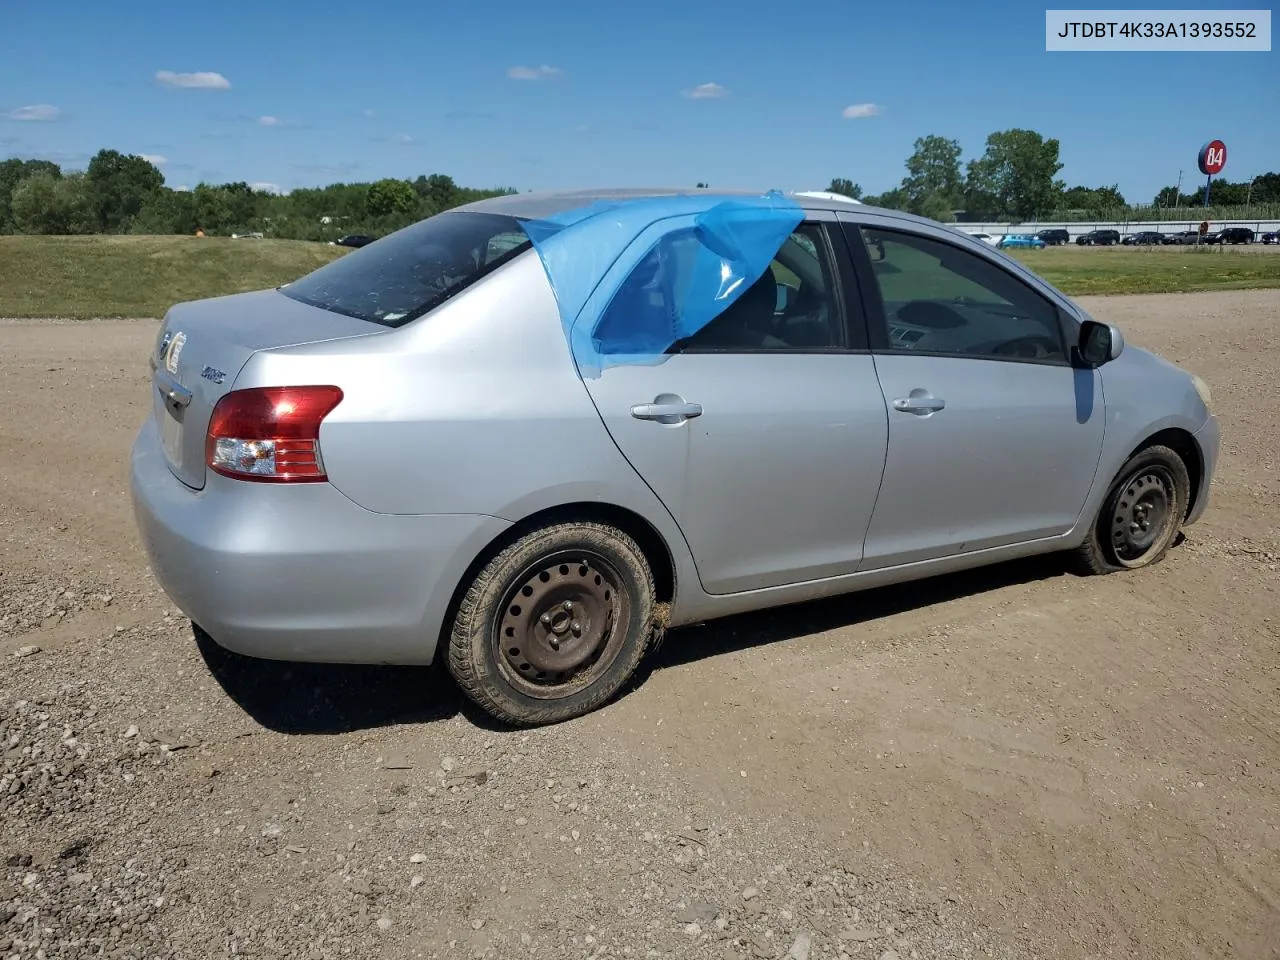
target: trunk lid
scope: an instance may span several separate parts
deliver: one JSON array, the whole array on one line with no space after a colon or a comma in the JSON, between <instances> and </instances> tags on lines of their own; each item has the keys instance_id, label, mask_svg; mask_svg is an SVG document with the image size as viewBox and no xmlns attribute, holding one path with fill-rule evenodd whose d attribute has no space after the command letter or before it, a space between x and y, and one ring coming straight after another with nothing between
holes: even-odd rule
<instances>
[{"instance_id":1,"label":"trunk lid","mask_svg":"<svg viewBox=\"0 0 1280 960\"><path fill-rule=\"evenodd\" d=\"M206 471L205 452L206 433L214 406L232 387L248 359L257 351L329 340L386 333L391 328L302 304L273 289L177 304L167 313L151 357L153 408L170 469L184 483L196 489L204 488Z\"/></svg>"}]
</instances>

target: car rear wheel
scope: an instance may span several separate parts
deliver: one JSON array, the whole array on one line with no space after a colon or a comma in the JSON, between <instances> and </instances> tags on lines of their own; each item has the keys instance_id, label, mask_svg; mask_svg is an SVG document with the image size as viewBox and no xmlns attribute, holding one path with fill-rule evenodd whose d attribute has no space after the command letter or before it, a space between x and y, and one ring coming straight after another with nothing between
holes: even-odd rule
<instances>
[{"instance_id":1,"label":"car rear wheel","mask_svg":"<svg viewBox=\"0 0 1280 960\"><path fill-rule=\"evenodd\" d=\"M447 668L468 698L496 719L522 727L560 722L589 712L618 694L659 637L660 629L655 620L655 588L652 573L641 549L631 537L610 526L589 522L565 522L535 530L500 551L478 573L459 604L448 646Z\"/></svg>"},{"instance_id":2,"label":"car rear wheel","mask_svg":"<svg viewBox=\"0 0 1280 960\"><path fill-rule=\"evenodd\" d=\"M1164 558L1177 535L1187 511L1190 488L1188 471L1181 457L1169 447L1156 445L1147 448L1134 455L1119 473L1102 504L1088 537L1075 552L1076 566L1085 574L1102 574L1148 566Z\"/></svg>"}]
</instances>

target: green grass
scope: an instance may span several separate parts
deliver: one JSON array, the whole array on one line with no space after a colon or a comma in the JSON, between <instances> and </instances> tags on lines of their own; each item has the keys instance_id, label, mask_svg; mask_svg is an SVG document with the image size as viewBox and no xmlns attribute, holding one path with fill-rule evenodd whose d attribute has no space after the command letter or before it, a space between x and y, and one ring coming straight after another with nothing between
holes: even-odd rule
<instances>
[{"instance_id":1,"label":"green grass","mask_svg":"<svg viewBox=\"0 0 1280 960\"><path fill-rule=\"evenodd\" d=\"M1068 295L1166 293L1280 287L1280 248L1256 245L1197 249L1191 247L1158 247L1149 249L1113 248L1050 247L1042 250L1019 249L1008 252Z\"/></svg>"},{"instance_id":2,"label":"green grass","mask_svg":"<svg viewBox=\"0 0 1280 960\"><path fill-rule=\"evenodd\" d=\"M294 241L180 237L62 237L0 236L0 317L160 317L175 302L270 287L293 280L346 251L325 244ZM1191 248L1157 248L1149 250L1065 247L1011 251L1013 255L1068 294L1119 294L1280 287L1280 248L1256 246L1197 251Z\"/></svg>"},{"instance_id":3,"label":"green grass","mask_svg":"<svg viewBox=\"0 0 1280 960\"><path fill-rule=\"evenodd\" d=\"M80 237L0 236L0 317L160 317L175 302L272 287L293 280L340 255L345 249L314 242L159 236L94 236Z\"/></svg>"}]
</instances>

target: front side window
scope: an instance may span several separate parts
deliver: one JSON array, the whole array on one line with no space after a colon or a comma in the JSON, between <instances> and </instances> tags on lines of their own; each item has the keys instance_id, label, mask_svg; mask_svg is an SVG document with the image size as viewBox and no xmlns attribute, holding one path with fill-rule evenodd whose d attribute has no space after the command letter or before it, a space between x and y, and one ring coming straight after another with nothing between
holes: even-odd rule
<instances>
[{"instance_id":1,"label":"front side window","mask_svg":"<svg viewBox=\"0 0 1280 960\"><path fill-rule=\"evenodd\" d=\"M1067 353L1056 307L997 264L950 244L914 234L863 227L861 232L885 309L887 348L894 351L1059 363L1067 362Z\"/></svg>"},{"instance_id":2,"label":"front side window","mask_svg":"<svg viewBox=\"0 0 1280 960\"><path fill-rule=\"evenodd\" d=\"M486 213L446 212L420 222L351 252L280 289L283 294L313 306L391 327L400 326L438 306L452 296L531 246L516 218Z\"/></svg>"},{"instance_id":3,"label":"front side window","mask_svg":"<svg viewBox=\"0 0 1280 960\"><path fill-rule=\"evenodd\" d=\"M690 330L690 318L717 312L713 304L692 301L707 294L708 285L693 282L693 273L700 263L706 268L705 250L695 230L675 231L663 237L638 264L618 290L596 327L596 338L606 352L641 351L641 347L656 347L658 352L705 353L709 352L818 351L840 348L844 344L843 319L838 306L835 274L821 226L804 222L788 237L764 273L730 304L699 329Z\"/></svg>"}]
</instances>

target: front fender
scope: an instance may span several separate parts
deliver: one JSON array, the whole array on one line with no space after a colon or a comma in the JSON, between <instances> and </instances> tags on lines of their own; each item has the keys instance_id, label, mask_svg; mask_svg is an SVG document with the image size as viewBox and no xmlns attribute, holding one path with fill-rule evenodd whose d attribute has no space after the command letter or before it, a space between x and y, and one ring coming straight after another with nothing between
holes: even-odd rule
<instances>
[{"instance_id":1,"label":"front fender","mask_svg":"<svg viewBox=\"0 0 1280 960\"><path fill-rule=\"evenodd\" d=\"M1161 357L1137 347L1127 346L1120 357L1100 368L1106 414L1102 451L1095 480L1071 538L1074 543L1084 539L1114 479L1130 456L1156 435L1167 430L1175 430L1186 435L1195 445L1200 455L1202 478L1196 503L1192 504L1192 516L1197 518L1204 508L1204 499L1217 457L1217 431L1204 432L1211 422L1216 425L1192 383L1190 374Z\"/></svg>"}]
</instances>

